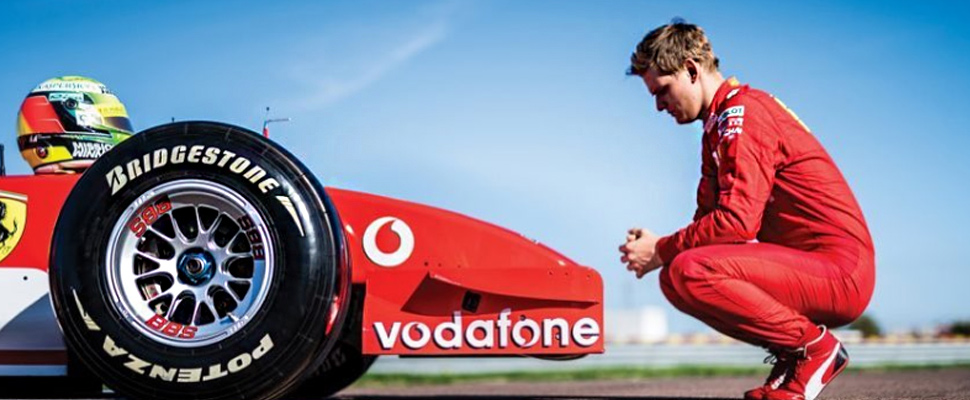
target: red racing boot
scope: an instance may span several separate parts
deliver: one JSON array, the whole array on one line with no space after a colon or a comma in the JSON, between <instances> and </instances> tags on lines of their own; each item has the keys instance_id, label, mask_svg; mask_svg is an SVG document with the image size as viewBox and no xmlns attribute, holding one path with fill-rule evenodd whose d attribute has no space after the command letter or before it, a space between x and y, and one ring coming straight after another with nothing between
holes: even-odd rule
<instances>
[{"instance_id":1,"label":"red racing boot","mask_svg":"<svg viewBox=\"0 0 970 400\"><path fill-rule=\"evenodd\" d=\"M814 400L829 383L840 373L844 370L848 363L848 355L841 342L824 327L820 326L822 333L819 337L809 343L802 349L791 355L796 357L795 364L787 378L781 386L766 393L764 399L773 400Z\"/></svg>"},{"instance_id":2,"label":"red racing boot","mask_svg":"<svg viewBox=\"0 0 970 400\"><path fill-rule=\"evenodd\" d=\"M795 356L787 352L774 350L769 350L770 355L764 359L765 364L774 364L768 376L763 385L747 391L744 394L744 400L763 400L768 392L779 388L789 374L794 366L796 360Z\"/></svg>"}]
</instances>

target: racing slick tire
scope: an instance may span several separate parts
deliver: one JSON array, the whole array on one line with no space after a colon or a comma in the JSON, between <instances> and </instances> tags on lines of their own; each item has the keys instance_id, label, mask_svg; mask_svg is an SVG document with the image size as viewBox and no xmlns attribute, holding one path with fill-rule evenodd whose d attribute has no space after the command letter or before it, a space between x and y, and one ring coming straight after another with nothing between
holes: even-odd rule
<instances>
[{"instance_id":1,"label":"racing slick tire","mask_svg":"<svg viewBox=\"0 0 970 400\"><path fill-rule=\"evenodd\" d=\"M50 271L52 301L66 340L85 364L111 388L127 397L143 399L263 399L281 397L315 367L340 338L349 287L349 273L343 261L344 244L337 215L323 188L294 156L256 133L225 124L206 122L179 122L148 129L123 142L102 156L78 181L66 201L57 222L52 243Z\"/></svg>"},{"instance_id":2,"label":"racing slick tire","mask_svg":"<svg viewBox=\"0 0 970 400\"><path fill-rule=\"evenodd\" d=\"M325 398L333 395L351 385L366 373L379 356L373 355L363 355L362 350L362 338L361 334L364 292L363 287L355 287L352 291L352 296L347 314L348 321L339 341L327 355L323 361L292 394L291 398Z\"/></svg>"}]
</instances>

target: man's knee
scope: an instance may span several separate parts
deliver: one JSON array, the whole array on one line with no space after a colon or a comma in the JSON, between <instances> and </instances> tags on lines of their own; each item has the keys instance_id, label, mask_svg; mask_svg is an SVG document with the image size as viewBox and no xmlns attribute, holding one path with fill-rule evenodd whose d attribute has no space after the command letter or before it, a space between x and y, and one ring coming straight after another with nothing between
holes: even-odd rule
<instances>
[{"instance_id":1,"label":"man's knee","mask_svg":"<svg viewBox=\"0 0 970 400\"><path fill-rule=\"evenodd\" d=\"M672 305L679 310L683 312L687 312L687 303L677 291L672 280L670 272L670 267L665 267L660 270L659 280L661 291Z\"/></svg>"},{"instance_id":2,"label":"man's knee","mask_svg":"<svg viewBox=\"0 0 970 400\"><path fill-rule=\"evenodd\" d=\"M708 250L702 247L685 251L676 256L668 266L671 282L676 288L688 282L705 281L713 275L718 273L716 264L708 254Z\"/></svg>"},{"instance_id":3,"label":"man's knee","mask_svg":"<svg viewBox=\"0 0 970 400\"><path fill-rule=\"evenodd\" d=\"M661 272L660 277L661 289L669 301L679 310L691 315L697 314L696 309L703 308L698 304L703 302L697 296L697 284L706 284L714 274L712 269L713 259L706 254L705 248L697 248L682 252L677 256Z\"/></svg>"},{"instance_id":4,"label":"man's knee","mask_svg":"<svg viewBox=\"0 0 970 400\"><path fill-rule=\"evenodd\" d=\"M663 267L660 272L659 278L661 290L664 295L670 303L678 310L684 313L703 320L703 313L699 308L692 306L690 300L684 296L689 296L689 293L681 293L675 286L671 276L669 267Z\"/></svg>"}]
</instances>

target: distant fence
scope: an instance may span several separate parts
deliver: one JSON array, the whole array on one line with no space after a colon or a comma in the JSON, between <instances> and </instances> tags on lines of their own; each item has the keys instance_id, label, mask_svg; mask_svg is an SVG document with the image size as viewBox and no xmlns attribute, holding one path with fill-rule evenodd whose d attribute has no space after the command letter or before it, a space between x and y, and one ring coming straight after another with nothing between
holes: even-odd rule
<instances>
[{"instance_id":1,"label":"distant fence","mask_svg":"<svg viewBox=\"0 0 970 400\"><path fill-rule=\"evenodd\" d=\"M606 354L594 355L571 361L548 361L529 358L415 358L381 357L372 368L371 373L401 373L424 374L456 373L461 374L496 372L568 370L620 367L659 368L684 365L727 366L753 367L762 365L762 361L767 354L760 348L741 344L679 345L615 345L608 345ZM850 344L846 347L849 352L852 366L903 365L938 365L970 363L970 342L950 343L901 343L897 344L867 343Z\"/></svg>"}]
</instances>

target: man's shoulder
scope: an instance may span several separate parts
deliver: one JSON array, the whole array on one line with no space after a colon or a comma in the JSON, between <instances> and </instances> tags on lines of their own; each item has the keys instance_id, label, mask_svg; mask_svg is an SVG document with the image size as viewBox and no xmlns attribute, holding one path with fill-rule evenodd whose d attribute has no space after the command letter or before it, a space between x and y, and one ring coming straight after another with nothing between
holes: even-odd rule
<instances>
[{"instance_id":1,"label":"man's shoulder","mask_svg":"<svg viewBox=\"0 0 970 400\"><path fill-rule=\"evenodd\" d=\"M767 101L773 101L774 96L762 90L754 88L744 85L730 90L725 96L718 111L722 113L733 107L741 106L746 108L749 107L764 107Z\"/></svg>"},{"instance_id":2,"label":"man's shoulder","mask_svg":"<svg viewBox=\"0 0 970 400\"><path fill-rule=\"evenodd\" d=\"M766 92L743 85L733 89L727 93L717 110L716 116L713 116L711 133L717 137L719 142L733 138L744 132L750 135L761 136L769 133L770 129L766 130L762 128L773 126L773 122L768 122L774 117L769 109L774 101L772 96Z\"/></svg>"},{"instance_id":3,"label":"man's shoulder","mask_svg":"<svg viewBox=\"0 0 970 400\"><path fill-rule=\"evenodd\" d=\"M737 117L745 118L749 120L756 119L770 118L773 113L772 107L777 107L774 96L764 91L746 86L735 88L728 92L718 108L717 112L716 123L720 126L730 119Z\"/></svg>"}]
</instances>

